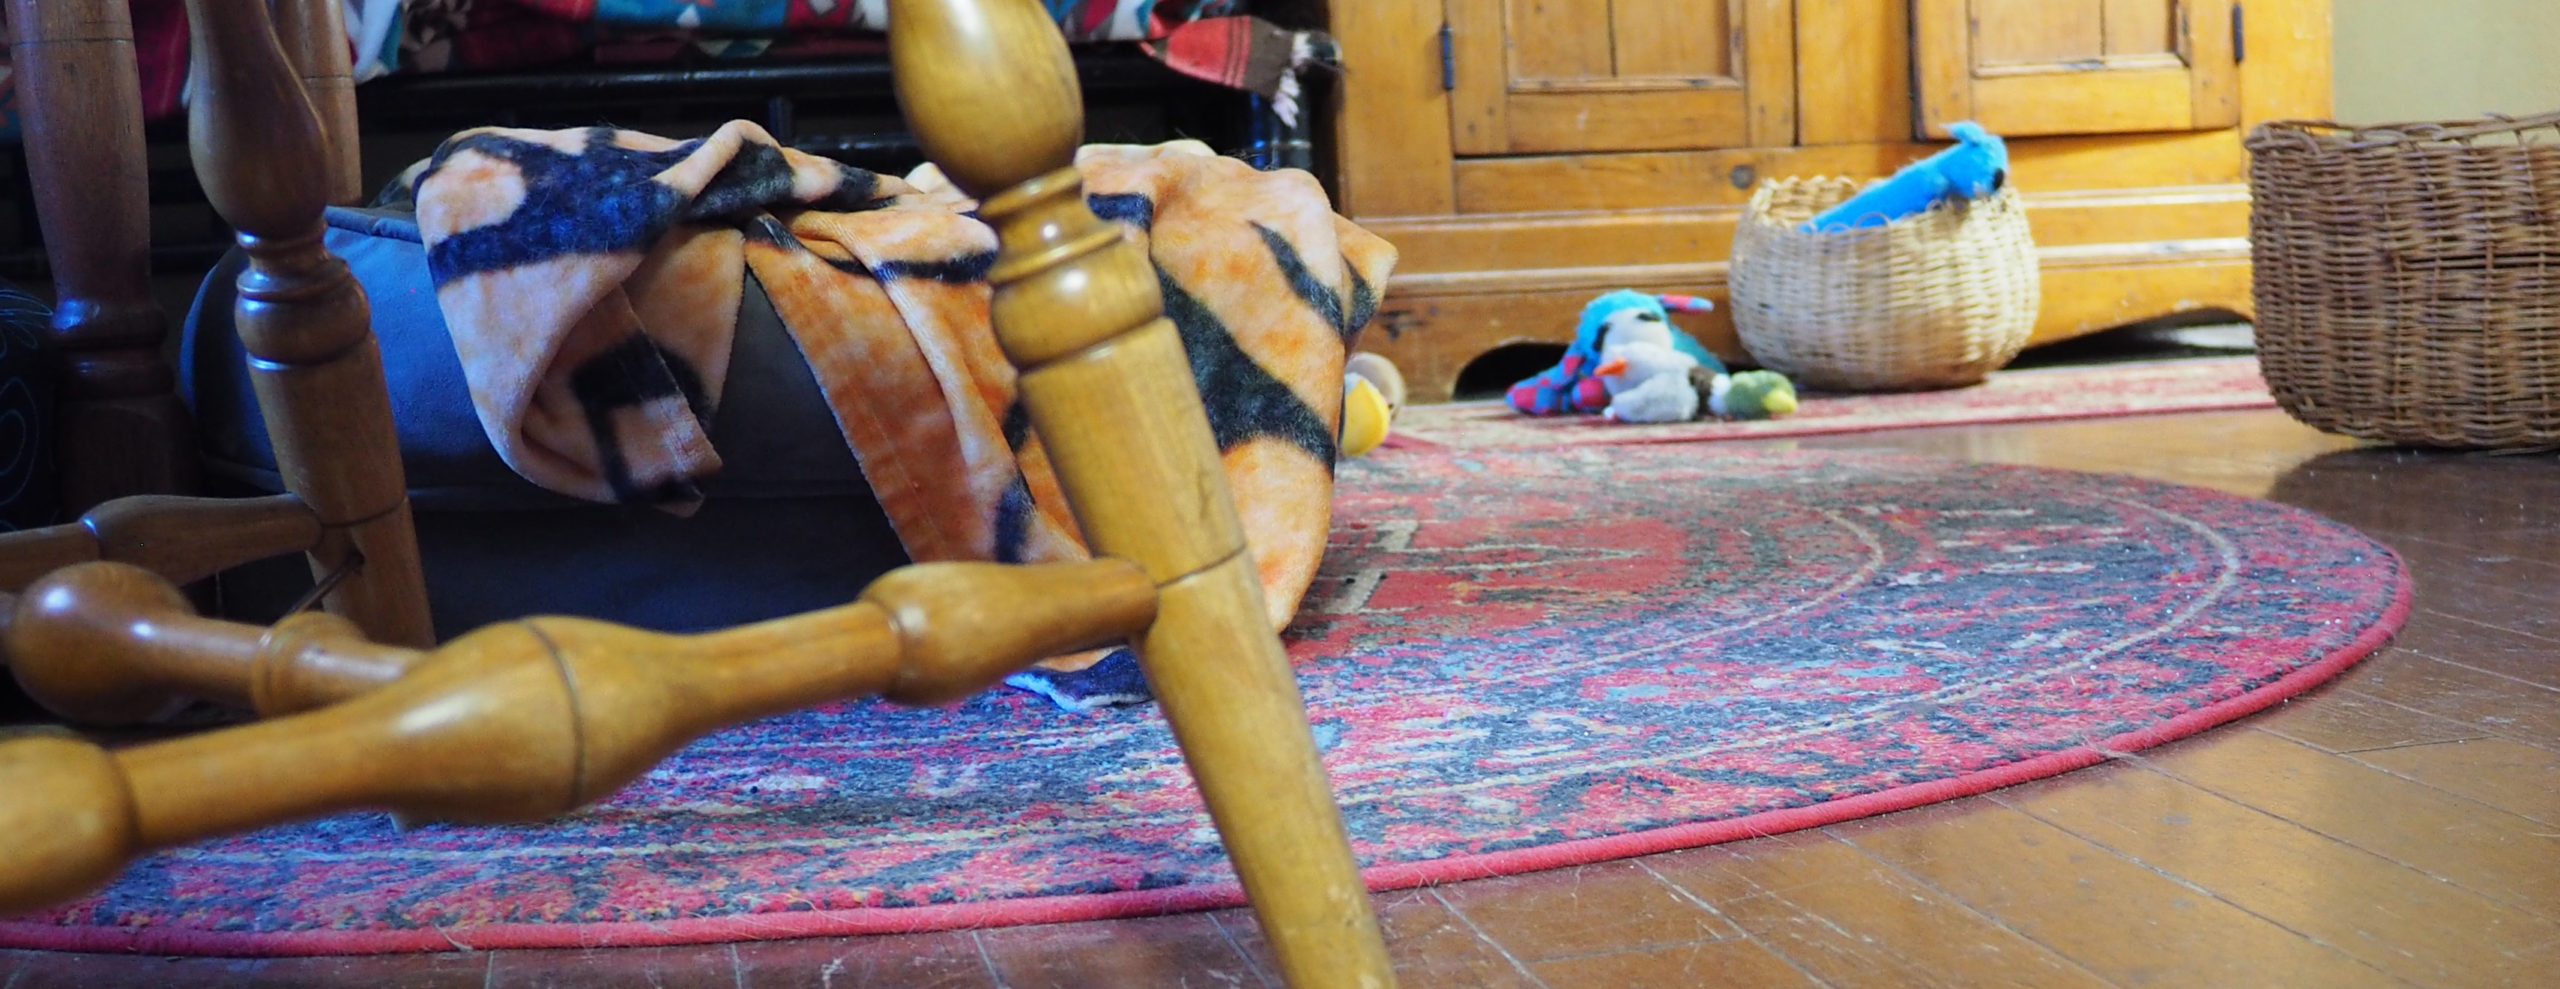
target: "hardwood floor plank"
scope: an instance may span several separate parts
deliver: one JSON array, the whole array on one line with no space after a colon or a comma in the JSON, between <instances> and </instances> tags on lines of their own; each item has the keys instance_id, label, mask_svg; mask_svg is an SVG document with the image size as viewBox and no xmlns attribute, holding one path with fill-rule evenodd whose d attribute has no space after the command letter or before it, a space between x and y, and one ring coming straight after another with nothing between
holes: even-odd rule
<instances>
[{"instance_id":1,"label":"hardwood floor plank","mask_svg":"<svg viewBox=\"0 0 2560 989\"><path fill-rule=\"evenodd\" d=\"M2487 556L2461 552L2458 559L2441 559L2415 555L2403 549L2403 559L2410 561L2418 590L2417 604L2428 612L2525 634L2547 643L2560 642L2560 619L2553 618L2549 604L2560 595L2560 572L2541 567L2517 568L2513 557ZM2424 545L2410 540L2411 548Z\"/></svg>"},{"instance_id":2,"label":"hardwood floor plank","mask_svg":"<svg viewBox=\"0 0 2560 989\"><path fill-rule=\"evenodd\" d=\"M268 960L237 958L182 958L120 954L19 951L18 970L6 989L122 989L126 987L232 987L253 975Z\"/></svg>"},{"instance_id":3,"label":"hardwood floor plank","mask_svg":"<svg viewBox=\"0 0 2560 989\"><path fill-rule=\"evenodd\" d=\"M739 984L736 957L728 944L606 949L512 949L493 952L486 984L491 989L570 989L648 986L657 989L734 989Z\"/></svg>"},{"instance_id":4,"label":"hardwood floor plank","mask_svg":"<svg viewBox=\"0 0 2560 989\"><path fill-rule=\"evenodd\" d=\"M2370 531L2421 536L2427 541L2492 555L2508 553L2519 537L2538 540L2550 548L2560 506L2530 493L2549 488L2549 463L2533 458L2506 458L2459 452L2374 448L2321 456L2284 473L2273 490L2273 498L2315 510ZM2549 554L2518 553L2522 555L2550 558Z\"/></svg>"},{"instance_id":5,"label":"hardwood floor plank","mask_svg":"<svg viewBox=\"0 0 2560 989\"><path fill-rule=\"evenodd\" d=\"M2431 561L2432 570L2420 573L2422 590L2431 583L2466 582L2487 588L2526 588L2551 586L2556 566L2548 561L2560 558L2560 523L2492 527L2453 522L2410 527L2410 523L2340 519L2391 546L2405 558Z\"/></svg>"},{"instance_id":6,"label":"hardwood floor plank","mask_svg":"<svg viewBox=\"0 0 2560 989\"><path fill-rule=\"evenodd\" d=\"M2247 724L2332 752L2354 752L2488 737L2488 733L2470 725L2407 708L2334 683L2304 694L2250 718Z\"/></svg>"},{"instance_id":7,"label":"hardwood floor plank","mask_svg":"<svg viewBox=\"0 0 2560 989\"><path fill-rule=\"evenodd\" d=\"M2140 759L2180 780L2547 919L2560 919L2560 846L2546 826L2269 733L2245 730L2215 733L2147 752Z\"/></svg>"},{"instance_id":8,"label":"hardwood floor plank","mask_svg":"<svg viewBox=\"0 0 2560 989\"><path fill-rule=\"evenodd\" d=\"M996 989L998 984L975 940L967 931L742 943L737 946L741 983L748 989L821 989L833 986L894 986L906 989Z\"/></svg>"},{"instance_id":9,"label":"hardwood floor plank","mask_svg":"<svg viewBox=\"0 0 2560 989\"><path fill-rule=\"evenodd\" d=\"M2418 612L2394 643L2398 648L2450 663L2509 677L2560 691L2560 640L2533 636L2498 625L2440 611L2432 606L2433 596L2422 596ZM2545 601L2560 599L2560 588L2550 592Z\"/></svg>"},{"instance_id":10,"label":"hardwood floor plank","mask_svg":"<svg viewBox=\"0 0 2560 989\"><path fill-rule=\"evenodd\" d=\"M383 989L481 989L491 983L495 952L444 953L428 954L268 958L234 984L259 989L284 989L289 986L316 989L350 986L379 987Z\"/></svg>"},{"instance_id":11,"label":"hardwood floor plank","mask_svg":"<svg viewBox=\"0 0 2560 989\"><path fill-rule=\"evenodd\" d=\"M2413 543L2472 553L2480 563L2498 565L2522 581L2548 580L2560 575L2560 553L2550 552L2560 545L2560 532L2555 532L2547 525L2495 531L2487 545L2468 545L2449 534L2440 535L2423 529L2400 532L2394 536Z\"/></svg>"},{"instance_id":12,"label":"hardwood floor plank","mask_svg":"<svg viewBox=\"0 0 2560 989\"><path fill-rule=\"evenodd\" d=\"M1504 987L1527 986L1550 989L1523 964L1466 920L1433 891L1406 904L1382 909L1380 919L1400 980L1420 985Z\"/></svg>"},{"instance_id":13,"label":"hardwood floor plank","mask_svg":"<svg viewBox=\"0 0 2560 989\"><path fill-rule=\"evenodd\" d=\"M1720 940L1739 936L1740 930L1634 861L1621 860L1451 885L1439 890L1440 898L1517 959L1531 963L1560 957Z\"/></svg>"},{"instance_id":14,"label":"hardwood floor plank","mask_svg":"<svg viewBox=\"0 0 2560 989\"><path fill-rule=\"evenodd\" d=\"M2547 747L2560 748L2560 692L2502 676L2395 648L2358 665L2339 681L2361 693L2466 724L2489 734Z\"/></svg>"},{"instance_id":15,"label":"hardwood floor plank","mask_svg":"<svg viewBox=\"0 0 2560 989\"><path fill-rule=\"evenodd\" d=\"M2399 986L2401 981L2329 948L2027 815L1986 801L1966 801L1835 826L1830 830L1879 859L2122 986Z\"/></svg>"},{"instance_id":16,"label":"hardwood floor plank","mask_svg":"<svg viewBox=\"0 0 2560 989\"><path fill-rule=\"evenodd\" d=\"M2425 610L2449 617L2468 620L2530 636L2546 643L2560 643L2560 617L2550 613L2550 602L2560 595L2560 586L2536 589L2530 592L2504 590L2486 591L2473 587L2457 588L2438 586L2432 594L2422 589L2419 600Z\"/></svg>"},{"instance_id":17,"label":"hardwood floor plank","mask_svg":"<svg viewBox=\"0 0 2560 989\"><path fill-rule=\"evenodd\" d=\"M1257 921L1249 908L1240 907L1210 912L1206 915L1254 965L1263 989L1284 989L1281 978L1277 974L1277 962L1260 934ZM1376 898L1394 894L1372 894Z\"/></svg>"},{"instance_id":18,"label":"hardwood floor plank","mask_svg":"<svg viewBox=\"0 0 2560 989\"><path fill-rule=\"evenodd\" d=\"M1531 966L1534 972L1551 986L1579 989L1695 989L1706 986L1734 989L1780 989L1784 987L1818 987L1823 985L1761 945L1746 939L1652 947L1630 951L1546 961Z\"/></svg>"},{"instance_id":19,"label":"hardwood floor plank","mask_svg":"<svg viewBox=\"0 0 2560 989\"><path fill-rule=\"evenodd\" d=\"M2560 570L2519 556L2512 552L2489 552L2427 539L2394 535L2382 537L2412 566L2412 574L2423 586L2438 584L2460 587L2465 593L2444 596L2448 602L2485 592L2505 603L2560 584Z\"/></svg>"},{"instance_id":20,"label":"hardwood floor plank","mask_svg":"<svg viewBox=\"0 0 2560 989\"><path fill-rule=\"evenodd\" d=\"M1097 986L1249 986L1261 984L1257 967L1219 925L1205 914L1192 914L993 929L977 935L1000 985L1013 989L1080 989Z\"/></svg>"},{"instance_id":21,"label":"hardwood floor plank","mask_svg":"<svg viewBox=\"0 0 2560 989\"><path fill-rule=\"evenodd\" d=\"M1438 898L1430 888L1377 893L1373 898L1392 962L1404 986L1484 987L1488 989L1548 989L1527 968L1482 934L1464 917ZM1250 911L1237 910L1219 913L1216 918L1243 951L1266 970L1277 971Z\"/></svg>"},{"instance_id":22,"label":"hardwood floor plank","mask_svg":"<svg viewBox=\"0 0 2560 989\"><path fill-rule=\"evenodd\" d=\"M2392 773L2546 825L2560 826L2560 752L2503 739L2478 739L2358 753L2353 758Z\"/></svg>"},{"instance_id":23,"label":"hardwood floor plank","mask_svg":"<svg viewBox=\"0 0 2560 989\"><path fill-rule=\"evenodd\" d=\"M1827 984L1846 989L2102 989L2109 983L2043 946L1954 901L1824 832L1812 831L1724 846L1653 856L1641 861L1666 879L1708 903L1756 941Z\"/></svg>"},{"instance_id":24,"label":"hardwood floor plank","mask_svg":"<svg viewBox=\"0 0 2560 989\"><path fill-rule=\"evenodd\" d=\"M2218 898L2409 981L2426 986L2530 985L2560 964L2560 924L2514 909L2328 837L2134 765L2120 763L2060 779L2032 783L1993 795L1997 801L2150 868L2203 888Z\"/></svg>"}]
</instances>

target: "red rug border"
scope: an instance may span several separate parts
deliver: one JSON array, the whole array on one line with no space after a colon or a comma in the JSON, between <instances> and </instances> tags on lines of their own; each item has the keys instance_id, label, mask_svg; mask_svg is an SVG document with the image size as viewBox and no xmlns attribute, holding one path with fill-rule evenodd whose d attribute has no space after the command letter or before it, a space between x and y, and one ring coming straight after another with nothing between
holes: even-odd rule
<instances>
[{"instance_id":1,"label":"red rug border","mask_svg":"<svg viewBox=\"0 0 2560 989\"><path fill-rule=\"evenodd\" d=\"M0 920L0 940L18 949L237 957L380 954L550 948L618 948L920 932L1089 921L1245 906L1239 886L1222 884L933 906L784 912L658 922L567 924L510 923L411 931L249 933L110 929ZM2092 766L2121 754L2165 744L2264 710L2329 680L2392 641L2413 609L2414 584L2405 561L2379 541L2396 573L2393 601L2353 642L2260 688L2134 731L1978 771L1796 808L1508 851L1375 867L1362 873L1371 891L1379 892L1595 863L1819 827L1964 797Z\"/></svg>"},{"instance_id":2,"label":"red rug border","mask_svg":"<svg viewBox=\"0 0 2560 989\"><path fill-rule=\"evenodd\" d=\"M2279 408L2279 403L2269 391L2218 399L2202 398L2180 404L2153 407L2013 414L1985 413L1948 419L1879 423L1844 423L1788 427L1794 420L1762 420L1774 428L1729 434L1604 437L1559 439L1546 443L1513 443L1456 446L1418 436L1400 436L1390 431L1389 442L1401 440L1418 447L1448 450L1516 450L1558 446L1589 446L1768 441L1867 432L1898 432L1907 430L2038 423L2209 412L2244 411ZM2227 361L2259 361L2255 354L2080 366L2062 366L2009 370L1994 373L2020 375ZM1499 405L1499 399L1483 401Z\"/></svg>"}]
</instances>

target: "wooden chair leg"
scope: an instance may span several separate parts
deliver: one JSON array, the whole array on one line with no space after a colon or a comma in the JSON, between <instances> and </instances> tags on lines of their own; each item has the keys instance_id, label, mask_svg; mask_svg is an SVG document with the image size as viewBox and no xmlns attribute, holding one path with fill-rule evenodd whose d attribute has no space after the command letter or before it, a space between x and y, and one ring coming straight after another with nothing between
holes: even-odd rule
<instances>
[{"instance_id":1,"label":"wooden chair leg","mask_svg":"<svg viewBox=\"0 0 2560 989\"><path fill-rule=\"evenodd\" d=\"M1021 372L1020 393L1092 551L1137 562L1160 587L1158 620L1137 645L1139 654L1288 982L1297 988L1393 985L1393 975L1285 653L1266 619L1261 591L1188 360L1163 307L1153 267L1142 251L1089 211L1071 158L1083 135L1081 101L1068 53L1052 20L1030 0L892 0L891 48L900 100L928 156L961 188L983 199L981 212L999 231L992 317L1000 343Z\"/></svg>"},{"instance_id":2,"label":"wooden chair leg","mask_svg":"<svg viewBox=\"0 0 2560 989\"><path fill-rule=\"evenodd\" d=\"M63 382L55 437L61 466L63 509L74 514L122 495L184 493L196 485L190 420L174 392L174 374L160 355L168 323L150 293L147 177L140 90L130 17L125 0L8 0L17 88L42 97L21 101L26 148L38 215L58 295L50 336Z\"/></svg>"},{"instance_id":3,"label":"wooden chair leg","mask_svg":"<svg viewBox=\"0 0 2560 989\"><path fill-rule=\"evenodd\" d=\"M21 604L8 632L10 649L30 658L125 652L192 682L219 684L245 671L300 677L295 688L330 706L234 728L111 751L71 739L40 737L0 743L0 916L20 912L96 888L141 852L288 820L372 806L419 819L491 822L542 819L603 799L691 740L720 727L830 701L879 695L903 704L939 704L978 692L1045 656L1124 640L1155 617L1157 590L1135 564L1107 559L1036 566L948 563L908 566L876 580L858 603L718 632L671 636L581 619L537 618L488 626L426 655L355 640L343 620L322 616L273 630L191 618L173 587L139 569L112 563L82 564L48 578ZM114 702L116 683L58 684L86 701Z\"/></svg>"},{"instance_id":4,"label":"wooden chair leg","mask_svg":"<svg viewBox=\"0 0 2560 989\"><path fill-rule=\"evenodd\" d=\"M263 3L191 0L187 4L198 72L190 119L193 160L212 206L236 228L250 262L239 283L237 327L252 361L253 381L286 485L310 507L329 534L311 555L316 576L356 567L326 598L329 609L352 619L380 642L414 646L432 645L433 634L382 363L366 299L348 269L321 242L333 168L319 121L285 58Z\"/></svg>"},{"instance_id":5,"label":"wooden chair leg","mask_svg":"<svg viewBox=\"0 0 2560 989\"><path fill-rule=\"evenodd\" d=\"M28 696L60 716L88 724L131 724L197 699L250 708L266 718L323 707L391 683L417 664L420 651L370 642L348 619L323 612L301 612L269 627L200 618L171 582L135 565L74 565L42 578L25 596L10 602L0 635L12 657L11 673Z\"/></svg>"},{"instance_id":6,"label":"wooden chair leg","mask_svg":"<svg viewBox=\"0 0 2560 989\"><path fill-rule=\"evenodd\" d=\"M0 592L15 592L58 569L79 563L104 560L133 564L183 586L241 564L313 549L324 535L317 520L295 495L284 494L257 498L198 498L156 495L135 496L106 502L72 523L0 534Z\"/></svg>"},{"instance_id":7,"label":"wooden chair leg","mask_svg":"<svg viewBox=\"0 0 2560 989\"><path fill-rule=\"evenodd\" d=\"M329 171L329 202L338 205L357 205L369 197L363 186L356 98L342 4L336 0L273 0L272 6L277 35L319 118Z\"/></svg>"}]
</instances>

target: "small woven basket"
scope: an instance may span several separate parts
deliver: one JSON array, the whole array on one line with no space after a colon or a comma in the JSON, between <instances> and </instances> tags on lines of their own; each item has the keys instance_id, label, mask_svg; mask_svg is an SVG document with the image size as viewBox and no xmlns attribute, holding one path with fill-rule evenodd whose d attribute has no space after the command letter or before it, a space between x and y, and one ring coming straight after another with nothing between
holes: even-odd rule
<instances>
[{"instance_id":1,"label":"small woven basket","mask_svg":"<svg viewBox=\"0 0 2560 989\"><path fill-rule=\"evenodd\" d=\"M2301 422L2327 431L2402 444L2456 447L2536 447L2560 444L2560 113L2528 118L2351 129L2331 122L2276 122L2259 127L2250 137L2256 334L2264 374L2280 406Z\"/></svg>"},{"instance_id":2,"label":"small woven basket","mask_svg":"<svg viewBox=\"0 0 2560 989\"><path fill-rule=\"evenodd\" d=\"M2040 302L2039 268L2023 205L2013 188L1971 203L1944 204L1880 227L1807 233L1802 224L1859 191L1861 184L1848 178L1774 179L1758 187L1737 230L1729 279L1740 340L1755 359L1809 387L1841 391L1905 390L1972 385L2014 358L2034 328Z\"/></svg>"}]
</instances>

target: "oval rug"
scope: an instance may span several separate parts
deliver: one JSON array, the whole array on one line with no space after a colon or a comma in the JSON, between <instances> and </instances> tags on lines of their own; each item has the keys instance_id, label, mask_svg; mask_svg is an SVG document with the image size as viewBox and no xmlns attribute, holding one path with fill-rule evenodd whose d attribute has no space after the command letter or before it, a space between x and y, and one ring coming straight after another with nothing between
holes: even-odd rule
<instances>
[{"instance_id":1,"label":"oval rug","mask_svg":"<svg viewBox=\"0 0 2560 989\"><path fill-rule=\"evenodd\" d=\"M1289 639L1357 849L1378 888L1567 865L1830 823L2058 773L2237 718L2326 678L2382 644L2408 610L2407 572L2387 548L2316 515L2262 501L2120 477L1878 455L1637 446L1471 454L1393 450L1342 465L1332 548ZM99 896L0 925L7 946L176 953L288 954L682 943L1086 919L1238 903L1231 873L1159 714L1152 706L1070 714L1021 692L998 691L945 710L838 704L708 736L602 806L539 826L395 828L383 814L353 814L149 856Z\"/></svg>"}]
</instances>

